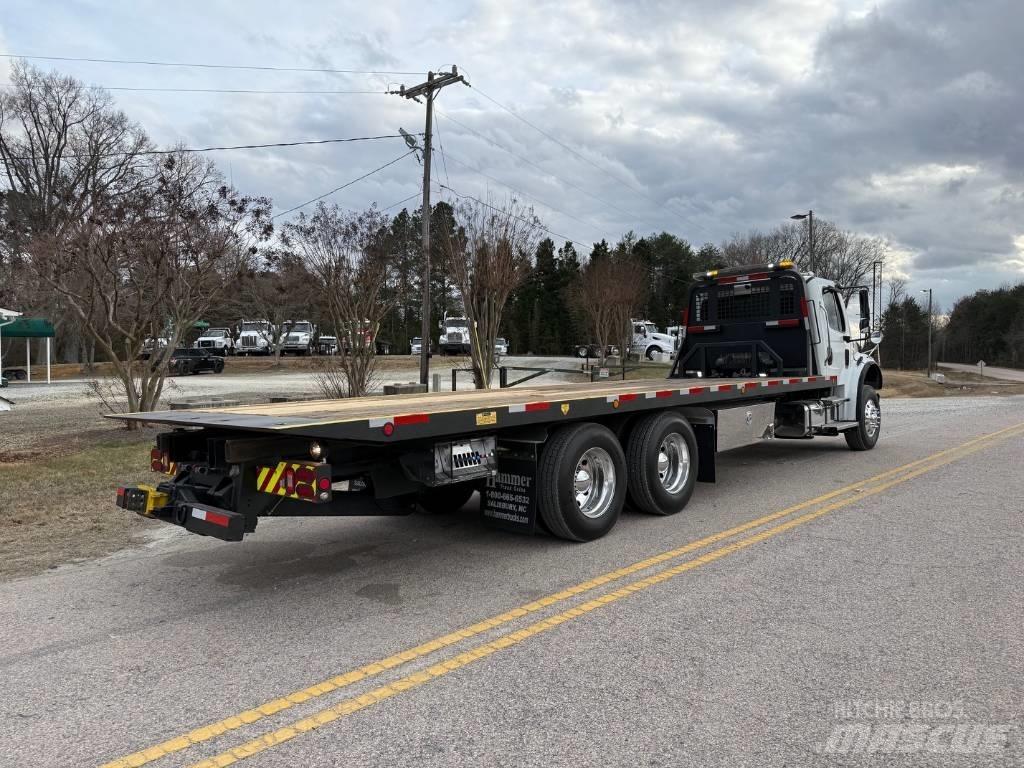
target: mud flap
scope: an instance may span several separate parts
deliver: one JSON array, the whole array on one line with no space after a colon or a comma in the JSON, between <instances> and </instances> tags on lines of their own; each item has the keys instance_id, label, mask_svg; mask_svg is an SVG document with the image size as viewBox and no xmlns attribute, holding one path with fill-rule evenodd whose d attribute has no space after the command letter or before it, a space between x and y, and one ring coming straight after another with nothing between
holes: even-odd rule
<instances>
[{"instance_id":1,"label":"mud flap","mask_svg":"<svg viewBox=\"0 0 1024 768\"><path fill-rule=\"evenodd\" d=\"M489 478L482 493L481 508L485 522L490 526L519 533L531 534L535 532L537 520L536 485L537 461L537 446L532 443L515 443L503 442L498 449L496 473Z\"/></svg>"}]
</instances>

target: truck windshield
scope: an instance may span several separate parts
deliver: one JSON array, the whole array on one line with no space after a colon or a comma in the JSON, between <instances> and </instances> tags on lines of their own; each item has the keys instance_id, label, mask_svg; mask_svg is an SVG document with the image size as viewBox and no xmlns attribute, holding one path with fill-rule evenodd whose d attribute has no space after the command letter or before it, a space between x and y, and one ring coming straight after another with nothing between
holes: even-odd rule
<instances>
[{"instance_id":1,"label":"truck windshield","mask_svg":"<svg viewBox=\"0 0 1024 768\"><path fill-rule=\"evenodd\" d=\"M294 324L289 327L289 332L298 333L311 333L312 329L310 323L306 322L299 322Z\"/></svg>"},{"instance_id":2,"label":"truck windshield","mask_svg":"<svg viewBox=\"0 0 1024 768\"><path fill-rule=\"evenodd\" d=\"M243 322L241 326L241 331L262 332L267 330L269 324L260 322Z\"/></svg>"}]
</instances>

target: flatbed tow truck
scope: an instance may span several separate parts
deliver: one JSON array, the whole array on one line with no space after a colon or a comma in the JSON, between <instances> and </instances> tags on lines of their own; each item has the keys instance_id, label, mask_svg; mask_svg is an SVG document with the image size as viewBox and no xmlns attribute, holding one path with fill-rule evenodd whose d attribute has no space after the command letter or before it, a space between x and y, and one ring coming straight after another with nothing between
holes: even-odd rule
<instances>
[{"instance_id":1,"label":"flatbed tow truck","mask_svg":"<svg viewBox=\"0 0 1024 768\"><path fill-rule=\"evenodd\" d=\"M388 396L119 415L115 418L168 425L174 429L160 434L150 456L152 469L167 476L161 483L119 487L116 500L119 507L224 540L237 541L255 530L260 516L406 515L419 506L429 511L456 510L479 490L483 517L500 527L531 533L540 528L567 540L590 541L610 532L625 504L650 514L671 515L684 509L698 481L714 482L716 453L768 439L798 439L843 435L852 450L872 449L880 435L882 374L867 348L881 339L871 333L867 288L843 288L783 261L696 274L682 322L686 330L668 379L574 384L526 388Z\"/></svg>"}]
</instances>

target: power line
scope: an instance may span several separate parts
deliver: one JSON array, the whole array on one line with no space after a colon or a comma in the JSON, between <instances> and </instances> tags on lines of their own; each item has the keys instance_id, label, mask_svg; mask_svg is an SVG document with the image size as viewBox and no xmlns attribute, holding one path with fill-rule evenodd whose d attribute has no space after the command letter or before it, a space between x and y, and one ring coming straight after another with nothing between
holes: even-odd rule
<instances>
[{"instance_id":1,"label":"power line","mask_svg":"<svg viewBox=\"0 0 1024 768\"><path fill-rule=\"evenodd\" d=\"M552 230L535 221L530 221L487 203L475 196L462 194L451 188L435 182L440 188L445 189L460 198L470 199L491 210L511 217L519 221L536 227L542 231L571 243L583 245L586 241L581 239L576 239ZM652 277L659 280L666 279L672 282L688 285L689 281L683 280L667 275L658 273L653 267L640 263L636 265L643 269Z\"/></svg>"},{"instance_id":2,"label":"power line","mask_svg":"<svg viewBox=\"0 0 1024 768\"><path fill-rule=\"evenodd\" d=\"M505 210L496 207L488 203L473 195L469 195L458 192L449 186L434 182L439 187L462 199L469 199L489 209L502 214L507 215L521 222L534 226L542 231L566 241L583 244L587 241L580 239L576 239L549 229L536 221L531 221L515 215Z\"/></svg>"},{"instance_id":3,"label":"power line","mask_svg":"<svg viewBox=\"0 0 1024 768\"><path fill-rule=\"evenodd\" d=\"M551 176L557 179L565 185L582 193L601 203L607 207L620 213L633 220L638 216L598 196L581 186L569 181L546 169L536 163L509 149L505 146L438 109L438 114L481 138L485 141L520 161L534 168L543 174Z\"/></svg>"},{"instance_id":4,"label":"power line","mask_svg":"<svg viewBox=\"0 0 1024 768\"><path fill-rule=\"evenodd\" d=\"M260 71L318 73L334 74L415 75L423 74L421 71L402 71L345 69L256 65L247 65L183 62L173 62L148 60L113 59L63 56L32 56L19 54L1 53L0 58L93 63L163 67L195 68Z\"/></svg>"},{"instance_id":5,"label":"power line","mask_svg":"<svg viewBox=\"0 0 1024 768\"><path fill-rule=\"evenodd\" d=\"M679 216L680 212L671 210L662 202L652 197L642 190L588 158L551 134L520 115L476 87L475 91L503 110L561 147L579 159L587 163L616 182L625 186L629 189L671 214ZM708 230L692 220L690 223L709 234Z\"/></svg>"},{"instance_id":6,"label":"power line","mask_svg":"<svg viewBox=\"0 0 1024 768\"><path fill-rule=\"evenodd\" d=\"M341 138L253 144L158 150L131 151L108 153L97 155L67 155L63 157L70 158L83 157L87 159L128 156L138 156L171 155L181 153L202 153L218 151L227 151L269 148L283 148L299 146L309 146L377 140L403 137L397 134L374 136ZM21 161L31 161L35 158L20 157L9 159Z\"/></svg>"},{"instance_id":7,"label":"power line","mask_svg":"<svg viewBox=\"0 0 1024 768\"><path fill-rule=\"evenodd\" d=\"M588 227L597 227L593 222L589 222L570 213L560 209L537 197L514 187L476 168L474 168L466 162L460 160L454 156L450 156L453 162L490 180L502 186L519 195L532 200L553 211Z\"/></svg>"},{"instance_id":8,"label":"power line","mask_svg":"<svg viewBox=\"0 0 1024 768\"><path fill-rule=\"evenodd\" d=\"M272 220L293 212L342 190L396 163L414 153L417 150L410 150L410 151L388 162L361 176L307 201L275 215L271 217Z\"/></svg>"},{"instance_id":9,"label":"power line","mask_svg":"<svg viewBox=\"0 0 1024 768\"><path fill-rule=\"evenodd\" d=\"M386 207L381 209L382 211L386 211L396 207L413 199L420 197L422 193L421 190L416 190L418 191L409 196Z\"/></svg>"},{"instance_id":10,"label":"power line","mask_svg":"<svg viewBox=\"0 0 1024 768\"><path fill-rule=\"evenodd\" d=\"M316 95L340 95L371 94L384 95L385 91L378 90L282 89L245 89L211 88L159 87L142 87L97 85L93 84L85 87L112 91L145 92L189 93L285 95L293 94ZM22 88L44 89L48 86L9 83L0 83L0 87L11 88L17 87Z\"/></svg>"}]
</instances>

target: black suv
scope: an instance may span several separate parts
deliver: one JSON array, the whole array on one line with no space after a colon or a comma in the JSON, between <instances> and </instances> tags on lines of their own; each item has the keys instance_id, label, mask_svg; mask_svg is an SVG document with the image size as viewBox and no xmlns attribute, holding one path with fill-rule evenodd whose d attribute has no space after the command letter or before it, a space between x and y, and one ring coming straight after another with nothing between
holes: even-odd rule
<instances>
[{"instance_id":1,"label":"black suv","mask_svg":"<svg viewBox=\"0 0 1024 768\"><path fill-rule=\"evenodd\" d=\"M184 375L197 374L207 370L216 373L221 373L224 368L224 361L222 357L211 354L208 349L180 348L174 351L169 362L169 372L173 375Z\"/></svg>"}]
</instances>

